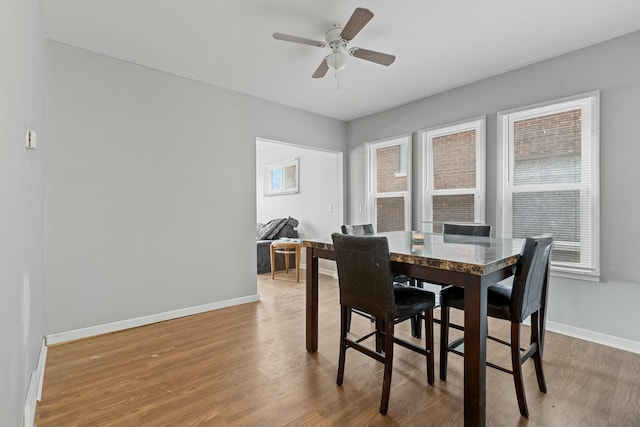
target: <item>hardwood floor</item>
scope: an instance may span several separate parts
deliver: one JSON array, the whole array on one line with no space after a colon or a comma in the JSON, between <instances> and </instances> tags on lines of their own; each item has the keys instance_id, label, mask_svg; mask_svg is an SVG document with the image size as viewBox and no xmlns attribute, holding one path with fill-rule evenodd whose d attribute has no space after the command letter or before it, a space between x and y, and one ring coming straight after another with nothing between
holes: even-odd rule
<instances>
[{"instance_id":1,"label":"hardwood floor","mask_svg":"<svg viewBox=\"0 0 640 427\"><path fill-rule=\"evenodd\" d=\"M49 347L42 398L37 409L36 426L176 426L221 425L291 426L308 425L454 426L463 424L462 377L462 358L450 354L447 382L437 379L434 386L427 386L424 359L417 354L396 346L388 416L378 414L382 380L382 365L354 351L347 352L344 386L335 385L338 359L339 314L337 281L321 275L319 316L320 330L319 351L313 355L305 351L304 281L296 283L294 270L287 275L281 271L273 282L268 273L258 276L258 289L262 301ZM547 332L544 360L548 394L539 393L532 361L524 364L525 384L530 413L528 420L519 415L512 376L492 369L487 370L487 424L493 426L640 426L640 355L627 352ZM488 355L491 361L509 366L509 350L490 341ZM494 321L488 327L493 334L509 338L507 322ZM371 322L354 315L352 330L361 332L371 328ZM399 325L399 334L409 338L409 324ZM436 327L435 345L439 345L439 333Z\"/></svg>"}]
</instances>

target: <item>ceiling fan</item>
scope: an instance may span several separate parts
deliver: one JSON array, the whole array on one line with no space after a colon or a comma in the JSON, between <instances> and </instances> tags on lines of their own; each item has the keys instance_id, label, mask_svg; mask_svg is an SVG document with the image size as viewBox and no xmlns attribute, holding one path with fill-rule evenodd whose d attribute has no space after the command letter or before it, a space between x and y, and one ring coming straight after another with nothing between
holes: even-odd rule
<instances>
[{"instance_id":1,"label":"ceiling fan","mask_svg":"<svg viewBox=\"0 0 640 427\"><path fill-rule=\"evenodd\" d=\"M369 10L364 8L356 8L346 25L344 27L335 25L328 29L325 36L326 42L318 41L301 37L280 33L273 33L274 39L309 45L319 47L329 47L333 53L326 56L312 75L313 78L320 78L324 77L329 68L339 71L345 68L349 56L355 57L387 66L391 65L395 60L395 56L362 48L354 47L349 48L348 44L375 15Z\"/></svg>"}]
</instances>

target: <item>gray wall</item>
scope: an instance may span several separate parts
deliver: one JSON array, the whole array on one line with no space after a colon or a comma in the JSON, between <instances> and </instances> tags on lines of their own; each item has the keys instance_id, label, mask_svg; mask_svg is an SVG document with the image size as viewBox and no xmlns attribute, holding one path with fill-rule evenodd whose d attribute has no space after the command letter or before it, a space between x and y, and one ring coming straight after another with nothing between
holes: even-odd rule
<instances>
[{"instance_id":1,"label":"gray wall","mask_svg":"<svg viewBox=\"0 0 640 427\"><path fill-rule=\"evenodd\" d=\"M418 171L417 152L418 141L416 131L423 128L454 122L483 115L487 115L487 220L495 225L496 207L496 112L598 89L601 93L601 182L601 259L602 281L597 283L553 277L551 283L549 315L551 321L640 342L640 312L636 309L640 297L640 266L638 259L640 200L637 190L640 150L637 126L640 109L640 31L632 34L475 83L374 115L348 122L348 154L349 212L350 222L364 221L364 213L357 213L358 203L365 205L363 143L414 131L414 174Z\"/></svg>"},{"instance_id":2,"label":"gray wall","mask_svg":"<svg viewBox=\"0 0 640 427\"><path fill-rule=\"evenodd\" d=\"M47 158L47 252L46 333L55 333L256 294L255 249L256 193L255 140L256 136L343 152L346 146L346 123L63 45L48 42L48 96L47 105L50 145Z\"/></svg>"},{"instance_id":3,"label":"gray wall","mask_svg":"<svg viewBox=\"0 0 640 427\"><path fill-rule=\"evenodd\" d=\"M0 373L0 426L18 426L22 424L22 416L29 379L36 366L43 335L44 297L44 157L47 145L45 115L45 44L39 0L7 0L2 3L0 18L0 123ZM25 143L25 129L36 130L38 138L36 150L26 150Z\"/></svg>"}]
</instances>

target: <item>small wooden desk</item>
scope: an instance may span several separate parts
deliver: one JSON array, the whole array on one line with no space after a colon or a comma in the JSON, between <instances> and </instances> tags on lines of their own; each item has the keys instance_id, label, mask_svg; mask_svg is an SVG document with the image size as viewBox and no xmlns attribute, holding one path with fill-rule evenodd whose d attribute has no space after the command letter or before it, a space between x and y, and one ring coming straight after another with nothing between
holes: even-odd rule
<instances>
[{"instance_id":1,"label":"small wooden desk","mask_svg":"<svg viewBox=\"0 0 640 427\"><path fill-rule=\"evenodd\" d=\"M302 243L297 241L291 241L284 240L280 241L275 241L271 243L270 248L271 274L272 281L274 279L275 269L275 256L277 253L284 254L285 260L285 267L286 273L288 273L289 267L289 256L295 253L296 282L299 282L300 262L300 248L302 247Z\"/></svg>"},{"instance_id":2,"label":"small wooden desk","mask_svg":"<svg viewBox=\"0 0 640 427\"><path fill-rule=\"evenodd\" d=\"M502 239L467 236L448 236L426 233L424 242L418 244L412 243L411 232L378 233L388 238L393 271L432 283L448 284L464 288L464 330L465 346L464 369L464 426L483 427L486 423L486 348L487 326L487 288L501 280L513 275L523 243L523 239ZM318 258L335 259L332 238L304 239L307 259L306 270L306 347L308 352L316 352L318 344Z\"/></svg>"}]
</instances>

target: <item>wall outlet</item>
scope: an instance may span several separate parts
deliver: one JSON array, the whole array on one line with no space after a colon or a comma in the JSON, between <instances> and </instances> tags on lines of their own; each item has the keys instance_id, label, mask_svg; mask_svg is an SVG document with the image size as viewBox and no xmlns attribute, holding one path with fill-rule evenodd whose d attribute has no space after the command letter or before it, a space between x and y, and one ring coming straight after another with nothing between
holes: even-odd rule
<instances>
[{"instance_id":1,"label":"wall outlet","mask_svg":"<svg viewBox=\"0 0 640 427\"><path fill-rule=\"evenodd\" d=\"M25 141L27 150L28 149L35 149L36 147L36 132L32 130L27 130L25 136Z\"/></svg>"}]
</instances>

